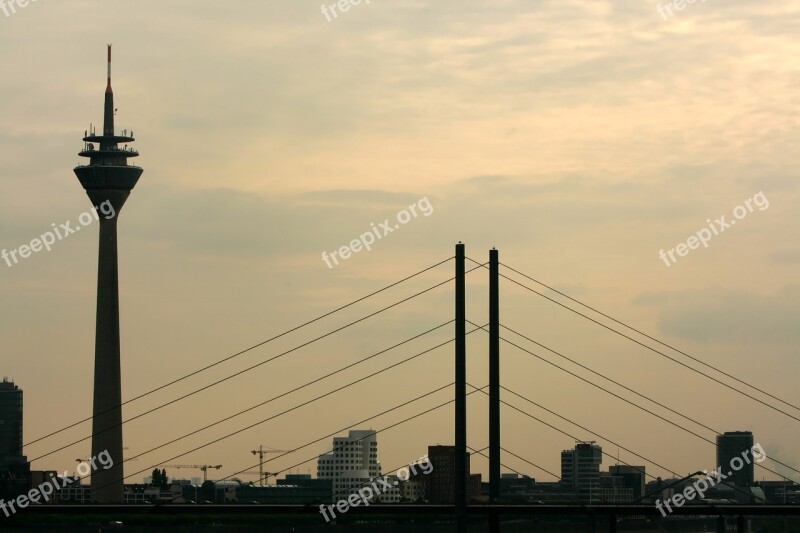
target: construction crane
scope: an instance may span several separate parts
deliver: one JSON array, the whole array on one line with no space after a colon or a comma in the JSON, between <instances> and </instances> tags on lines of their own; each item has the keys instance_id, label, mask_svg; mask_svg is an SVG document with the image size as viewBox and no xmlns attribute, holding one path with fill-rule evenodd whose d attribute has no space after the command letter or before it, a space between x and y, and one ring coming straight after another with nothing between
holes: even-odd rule
<instances>
[{"instance_id":1,"label":"construction crane","mask_svg":"<svg viewBox=\"0 0 800 533\"><path fill-rule=\"evenodd\" d=\"M214 469L219 470L223 465L187 465L183 464L181 465L158 465L164 468L174 468L178 469L183 468L192 468L199 469L203 472L203 476L204 482L207 481L207 469Z\"/></svg>"},{"instance_id":2,"label":"construction crane","mask_svg":"<svg viewBox=\"0 0 800 533\"><path fill-rule=\"evenodd\" d=\"M260 460L259 463L259 485L263 486L264 477L263 466L263 459L265 454L274 453L288 453L294 450L280 450L270 449L264 450L264 446L260 445L258 450L253 450L250 452L254 455L258 455ZM277 473L267 473L267 475L277 475Z\"/></svg>"}]
</instances>

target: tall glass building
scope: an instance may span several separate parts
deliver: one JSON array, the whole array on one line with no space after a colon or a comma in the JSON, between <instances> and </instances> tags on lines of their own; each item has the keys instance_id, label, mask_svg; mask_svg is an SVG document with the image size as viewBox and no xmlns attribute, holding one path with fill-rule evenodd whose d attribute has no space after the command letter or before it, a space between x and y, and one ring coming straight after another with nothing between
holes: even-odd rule
<instances>
[{"instance_id":1,"label":"tall glass building","mask_svg":"<svg viewBox=\"0 0 800 533\"><path fill-rule=\"evenodd\" d=\"M725 481L740 486L752 486L754 482L754 465L753 458L750 452L754 444L753 435L751 431L735 431L724 433L716 436L717 454L717 466L722 467L722 473L731 472ZM731 466L731 461L738 457L737 463ZM742 457L747 450L747 461ZM733 469L743 463L738 471Z\"/></svg>"},{"instance_id":2,"label":"tall glass building","mask_svg":"<svg viewBox=\"0 0 800 533\"><path fill-rule=\"evenodd\" d=\"M0 384L0 498L8 500L28 490L30 482L30 468L26 457L22 454L23 436L23 391L5 377Z\"/></svg>"},{"instance_id":3,"label":"tall glass building","mask_svg":"<svg viewBox=\"0 0 800 533\"><path fill-rule=\"evenodd\" d=\"M26 458L22 455L23 435L23 391L5 377L0 384L0 472L7 472L26 462Z\"/></svg>"}]
</instances>

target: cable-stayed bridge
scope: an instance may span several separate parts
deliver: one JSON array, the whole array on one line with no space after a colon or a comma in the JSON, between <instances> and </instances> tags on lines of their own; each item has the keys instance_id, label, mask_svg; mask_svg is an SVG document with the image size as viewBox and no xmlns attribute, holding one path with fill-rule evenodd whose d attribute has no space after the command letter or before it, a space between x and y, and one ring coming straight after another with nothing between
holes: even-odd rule
<instances>
[{"instance_id":1,"label":"cable-stayed bridge","mask_svg":"<svg viewBox=\"0 0 800 533\"><path fill-rule=\"evenodd\" d=\"M330 337L434 291L454 291L453 317L429 327L420 333L242 409L213 420L189 432L169 436L162 442L124 460L153 463L140 469L129 466L125 481L226 440L245 437L248 431L307 406L318 406L335 400L337 394L402 369L405 364L428 355L453 350L453 374L437 386L380 412L370 412L367 405L352 424L308 441L289 444L289 451L239 469L218 481L224 481L283 458L290 458L291 465L278 469L268 466L274 476L316 461L315 447L348 430L376 422L382 417L413 406L417 412L378 429L376 435L400 427L413 431L414 423L429 414L453 409L453 440L455 444L454 505L402 505L403 514L452 514L456 531L466 531L470 515L487 515L491 531L500 531L501 517L520 515L564 515L585 514L593 529L598 521L607 523L608 530L616 531L618 519L627 516L661 516L651 503L618 504L606 501L600 496L587 502L571 496L572 502L555 505L512 505L501 500L499 477L501 466L509 472L526 474L501 461L510 457L560 481L559 475L546 469L524 453L502 446L500 415L514 413L531 423L580 442L590 439L624 451L638 463L652 466L677 478L685 477L676 469L588 423L571 419L527 390L506 386L501 378L501 349L520 353L641 412L664 424L715 447L714 437L723 431L608 374L537 340L528 330L500 321L500 284L521 294L547 302L690 373L731 392L790 423L800 421L800 407L768 390L646 333L499 260L499 252L491 249L487 263L466 256L464 244L458 244L454 255L251 346L143 392L121 403L125 407L157 393L168 392L193 377L222 372L223 376L123 420L123 425L149 416L233 380ZM230 374L225 365L240 357L284 338L430 272L453 267L455 275ZM454 336L346 383L230 431L220 432L221 426L363 364L379 361L383 354L452 327ZM724 531L727 517L732 517L741 532L748 516L786 516L800 514L798 506L777 506L760 503L743 505L699 504L675 508L675 515L716 516L719 531ZM467 336L488 335L489 383L474 383L466 379ZM489 459L489 503L473 504L468 502L466 454ZM489 322L470 321L466 312L466 277L489 276ZM485 443L467 444L468 398L489 398L489 431ZM93 419L89 416L24 444L49 447L30 461L40 460L89 440L93 435L63 442L63 434ZM224 508L236 513L318 513L316 506L231 505ZM754 467L782 478L800 480L800 471L772 456L769 464L756 463ZM221 506L182 506L159 505L157 513L219 513ZM214 434L202 443L154 460L155 454L200 434ZM354 514L396 513L399 507L374 504L351 509ZM109 512L123 507L69 506L69 512ZM581 434L545 420L531 411L543 412L581 430ZM440 393L447 393L451 399L423 407L416 407ZM38 506L34 512L49 513L65 512L64 506ZM631 468L638 467L603 451L605 456ZM335 502L358 486L333 496ZM469 357L486 357L487 353L470 353ZM793 473L791 477L777 471L777 467ZM644 476L655 479L651 472L643 471Z\"/></svg>"}]
</instances>

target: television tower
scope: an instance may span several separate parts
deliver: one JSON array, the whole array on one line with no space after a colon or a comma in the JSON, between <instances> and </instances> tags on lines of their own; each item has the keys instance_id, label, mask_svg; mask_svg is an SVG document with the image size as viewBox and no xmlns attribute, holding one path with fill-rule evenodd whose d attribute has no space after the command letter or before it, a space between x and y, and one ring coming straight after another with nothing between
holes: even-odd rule
<instances>
[{"instance_id":1,"label":"television tower","mask_svg":"<svg viewBox=\"0 0 800 533\"><path fill-rule=\"evenodd\" d=\"M100 223L97 299L92 438L92 458L107 450L113 461L113 466L106 470L99 468L91 475L91 500L97 503L123 503L124 491L121 392L119 306L118 283L117 219L124 204L143 171L142 168L127 164L127 158L139 156L135 150L118 147L119 143L130 143L135 140L131 134L116 135L114 124L115 112L111 82L111 45L108 45L108 70L104 109L103 135L96 135L94 130L88 131L83 139L85 148L78 155L89 158L89 164L75 167L74 171L98 213L96 218ZM113 207L113 217L101 216L99 206L105 202Z\"/></svg>"}]
</instances>

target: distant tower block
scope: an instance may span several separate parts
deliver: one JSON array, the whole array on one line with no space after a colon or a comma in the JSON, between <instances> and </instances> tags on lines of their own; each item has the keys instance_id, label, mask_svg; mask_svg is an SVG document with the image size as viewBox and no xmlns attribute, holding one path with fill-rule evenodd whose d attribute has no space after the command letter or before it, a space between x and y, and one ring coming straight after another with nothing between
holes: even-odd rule
<instances>
[{"instance_id":1,"label":"distant tower block","mask_svg":"<svg viewBox=\"0 0 800 533\"><path fill-rule=\"evenodd\" d=\"M124 204L143 171L142 168L127 164L127 158L139 156L138 152L128 148L119 148L119 143L131 143L135 140L132 136L116 135L114 127L115 110L111 85L111 45L108 45L108 74L105 95L103 134L98 136L91 130L83 139L85 145L79 156L90 158L89 164L76 167L74 171L94 206L100 206L105 202L113 207L114 216L108 219L102 212L98 212L100 228L98 270L92 440L92 457L107 450L113 460L113 466L107 470L97 469L91 477L91 496L94 503L122 503L124 498L120 352L117 234L117 219Z\"/></svg>"}]
</instances>

